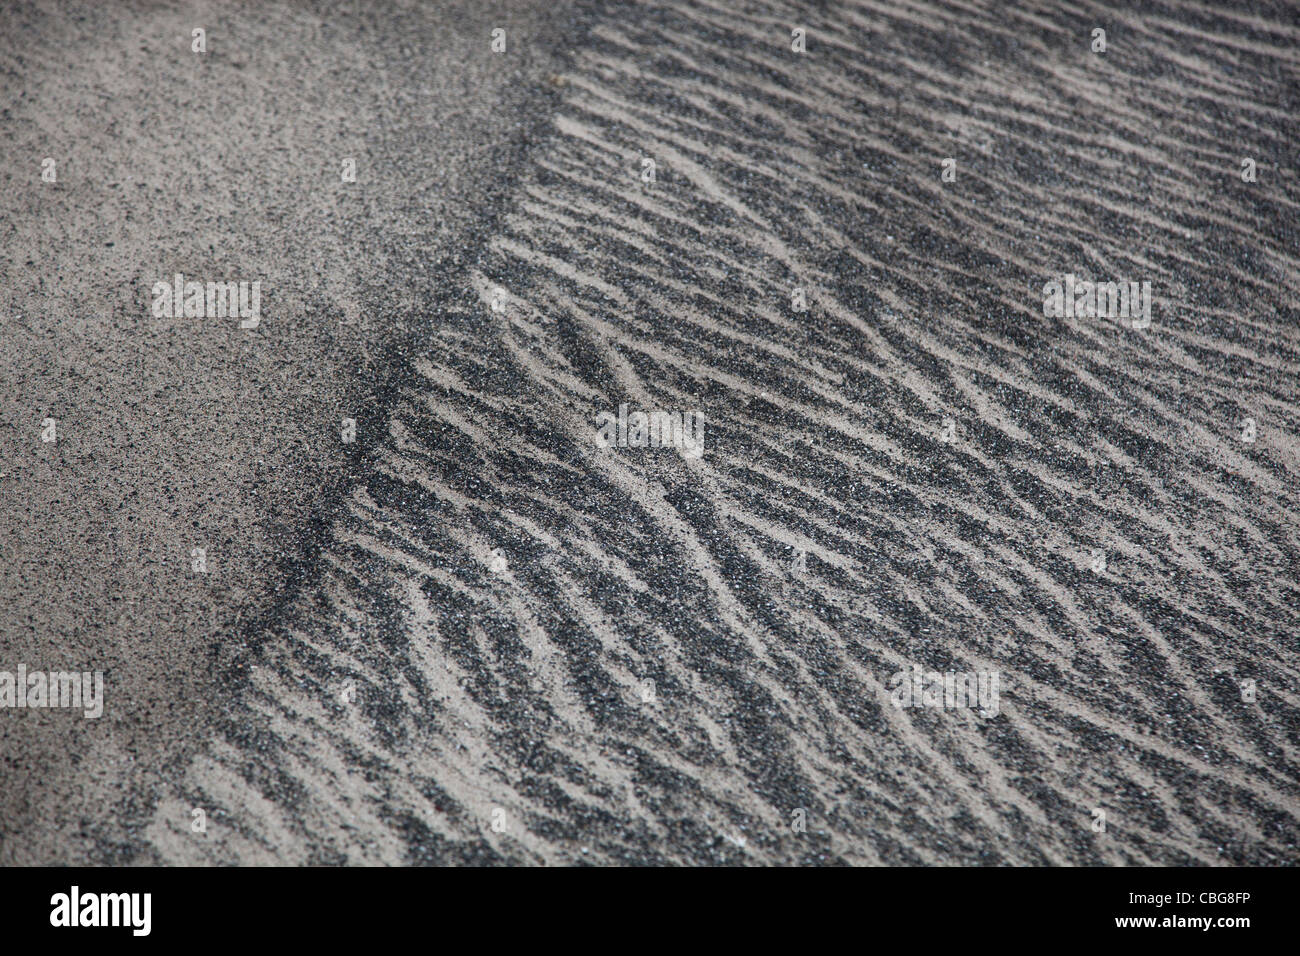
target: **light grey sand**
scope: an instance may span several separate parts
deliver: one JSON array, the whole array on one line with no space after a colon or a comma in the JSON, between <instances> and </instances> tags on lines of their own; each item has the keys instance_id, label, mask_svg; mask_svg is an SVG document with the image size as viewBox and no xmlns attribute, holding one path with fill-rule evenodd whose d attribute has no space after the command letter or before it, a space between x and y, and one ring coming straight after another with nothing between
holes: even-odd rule
<instances>
[{"instance_id":1,"label":"light grey sand","mask_svg":"<svg viewBox=\"0 0 1300 956\"><path fill-rule=\"evenodd\" d=\"M1249 15L1178 0L1125 5L695 1L589 7L577 23L535 7L519 74L500 73L486 46L493 13L333 13L213 27L202 65L185 54L188 19L91 31L95 18L6 26L6 84L33 88L5 118L26 170L3 248L18 300L5 320L6 426L17 482L6 485L5 650L34 664L111 667L112 714L96 724L49 713L4 714L2 859L256 863L605 862L1295 864L1298 810L1298 345L1295 145L1300 41L1290 5L1253 5ZM267 316L259 329L149 319L143 285L157 274L262 274ZM1153 283L1151 324L1044 315L1042 284L1065 273ZM597 445L595 419L620 405L705 412L705 454ZM1000 675L997 712L893 706L890 681L912 669ZM54 191L36 186L38 163L61 128L71 156ZM337 183L338 155L363 148L363 189ZM94 94L116 71L133 77L135 102ZM358 443L336 445L337 419L356 410ZM190 547L210 543L207 576L188 574ZM61 419L59 444L37 441L44 416ZM75 332L77 310L116 317ZM57 107L77 76L79 115ZM156 207L111 199L159 189ZM1111 47L1089 49L1100 24Z\"/></svg>"},{"instance_id":2,"label":"light grey sand","mask_svg":"<svg viewBox=\"0 0 1300 956\"><path fill-rule=\"evenodd\" d=\"M128 788L184 759L214 710L228 706L231 688L217 675L249 620L274 601L356 450L341 441L341 418L372 419L371 371L385 348L427 318L399 275L431 273L456 260L524 139L564 44L564 3L395 4L377 13L370 4L8 4L0 13L3 185L0 189L0 503L0 666L106 671L108 700L104 718L90 722L63 712L7 711L0 720L4 775L0 860L68 862L112 855L127 840L117 808ZM260 280L262 321L249 331L230 319L155 318L150 287L178 273L199 281ZM195 27L206 31L206 54L191 52ZM495 28L506 29L506 53L490 50ZM42 160L55 159L56 183L42 182ZM57 442L40 440L46 418L56 419ZM357 183L343 183L343 160L355 159ZM194 548L204 548L207 573L193 573Z\"/></svg>"}]
</instances>

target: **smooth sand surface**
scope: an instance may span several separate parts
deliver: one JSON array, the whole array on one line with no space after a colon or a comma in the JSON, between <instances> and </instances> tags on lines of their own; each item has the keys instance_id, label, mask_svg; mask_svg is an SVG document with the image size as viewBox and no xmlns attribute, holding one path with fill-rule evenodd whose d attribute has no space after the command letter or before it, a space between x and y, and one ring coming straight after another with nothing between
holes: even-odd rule
<instances>
[{"instance_id":1,"label":"smooth sand surface","mask_svg":"<svg viewBox=\"0 0 1300 956\"><path fill-rule=\"evenodd\" d=\"M12 5L0 13L4 148L0 252L3 476L0 480L0 630L5 668L104 670L108 684L105 716L92 722L57 711L4 711L0 729L5 770L0 859L23 862L130 858L130 813L147 806L154 779L175 772L236 693L225 668L255 636L248 628L310 560L331 501L355 464L357 446L341 442L343 417L370 423L382 412L372 394L383 353L431 321L406 278L454 269L543 111L566 27L565 4L400 4L377 15L370 4L86 4ZM240 329L238 319L155 318L151 286L178 273L199 281L261 280L261 321L256 329ZM491 53L491 31L507 28L507 53ZM191 52L193 27L205 28L207 53ZM44 419L56 419L57 442L40 441ZM43 158L55 158L56 183L41 181ZM343 160L356 160L356 183L342 182ZM193 572L193 548L203 548L207 573Z\"/></svg>"}]
</instances>

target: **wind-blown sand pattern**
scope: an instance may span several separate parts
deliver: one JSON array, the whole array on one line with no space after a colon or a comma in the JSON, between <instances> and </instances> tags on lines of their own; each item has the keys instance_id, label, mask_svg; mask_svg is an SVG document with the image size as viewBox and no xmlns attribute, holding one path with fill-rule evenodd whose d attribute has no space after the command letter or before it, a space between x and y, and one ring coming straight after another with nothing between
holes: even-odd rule
<instances>
[{"instance_id":1,"label":"wind-blown sand pattern","mask_svg":"<svg viewBox=\"0 0 1300 956\"><path fill-rule=\"evenodd\" d=\"M427 337L395 362L386 408L362 437L367 471L345 495L309 579L263 626L241 706L152 819L149 856L175 862L646 862L1186 864L1297 862L1297 416L1296 98L1300 32L1287 10L1247 15L1178 2L1134 12L875 3L793 7L715 2L621 8L598 20L567 73L552 129L465 273L428 288ZM1148 330L1114 319L1044 319L1042 283L1066 273L1151 281L1156 303ZM891 707L887 678L911 666L1002 674L999 716ZM598 446L594 419L626 401L634 409L701 409L707 417L705 455ZM190 808L209 808L207 836L189 833ZM1093 25L1109 30L1104 57L1087 49ZM1258 159L1258 183L1240 181L1241 156ZM791 52L791 26L807 28L807 53ZM940 160L958 159L956 182L941 182ZM793 287L806 288L808 312L791 310ZM1240 440L1246 416L1259 424L1255 443Z\"/></svg>"},{"instance_id":2,"label":"wind-blown sand pattern","mask_svg":"<svg viewBox=\"0 0 1300 956\"><path fill-rule=\"evenodd\" d=\"M1300 140L1300 26L1287 4L1240 12L1180 1L1114 9L1103 4L675 2L594 8L552 102L548 135L532 143L494 217L468 239L460 270L403 274L367 308L416 329L387 353L374 405L358 412L358 472L339 495L321 498L322 533L269 611L239 625L240 653L210 737L156 795L135 793L115 809L128 836L113 853L143 862L265 864L1296 864L1300 789L1299 533L1300 320L1296 145ZM1152 283L1151 327L1116 319L1043 317L1043 284L1066 274ZM890 676L911 668L1000 674L998 715L892 706ZM599 446L595 420L619 407L704 412L705 453ZM1241 158L1257 160L1258 182L1241 181ZM1088 49L1096 26L1107 29L1107 53ZM806 29L806 53L791 50L792 28ZM192 832L192 809L205 809L207 832ZM945 157L957 159L955 182L940 179Z\"/></svg>"}]
</instances>

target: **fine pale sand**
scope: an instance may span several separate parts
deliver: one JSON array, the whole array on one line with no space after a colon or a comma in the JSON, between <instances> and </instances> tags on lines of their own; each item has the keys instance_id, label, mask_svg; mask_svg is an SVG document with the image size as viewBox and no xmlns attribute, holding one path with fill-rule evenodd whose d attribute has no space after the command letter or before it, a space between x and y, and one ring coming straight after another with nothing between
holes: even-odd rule
<instances>
[{"instance_id":1,"label":"fine pale sand","mask_svg":"<svg viewBox=\"0 0 1300 956\"><path fill-rule=\"evenodd\" d=\"M105 718L1 710L0 862L389 863L1297 864L1298 669L1300 274L1297 253L1300 30L1285 6L1243 14L1185 2L1105 6L850 2L823 5L673 3L346 11L213 14L207 60L188 52L189 16L5 13L4 349L1 666L103 668L110 676ZM263 324L152 318L147 286L178 271L201 278L263 279ZM705 453L599 446L595 420L622 405L705 414ZM1064 276L1152 283L1152 320L1044 316L1043 284ZM912 668L999 676L998 712L892 706L891 678ZM44 155L67 156L54 187L38 181ZM360 154L358 183L340 183L336 163ZM189 548L207 543L209 572L191 573ZM45 417L59 420L59 442L39 441ZM507 28L506 54L489 49L497 23ZM355 444L338 440L346 416L358 420Z\"/></svg>"},{"instance_id":2,"label":"fine pale sand","mask_svg":"<svg viewBox=\"0 0 1300 956\"><path fill-rule=\"evenodd\" d=\"M342 418L379 422L385 350L426 334L431 319L415 283L458 271L484 213L507 192L511 171L541 127L570 25L566 4L402 3L377 16L371 4L270 4L7 4L0 14L1 155L0 232L0 669L103 669L107 681L105 717L90 722L63 712L0 711L0 862L121 861L139 856L139 815L207 742L213 718L230 714L242 690L228 673L231 660L261 640L250 622L299 584L338 497L355 479L359 446L341 443ZM154 318L151 288L178 273L198 281L261 280L261 323L241 330L238 320ZM506 55L491 54L491 31L508 26ZM195 27L206 29L206 54L190 50ZM55 418L58 441L39 440L45 418ZM45 157L55 158L56 183L40 180ZM356 160L356 183L342 182L344 159ZM206 574L192 572L194 548L204 548Z\"/></svg>"}]
</instances>

